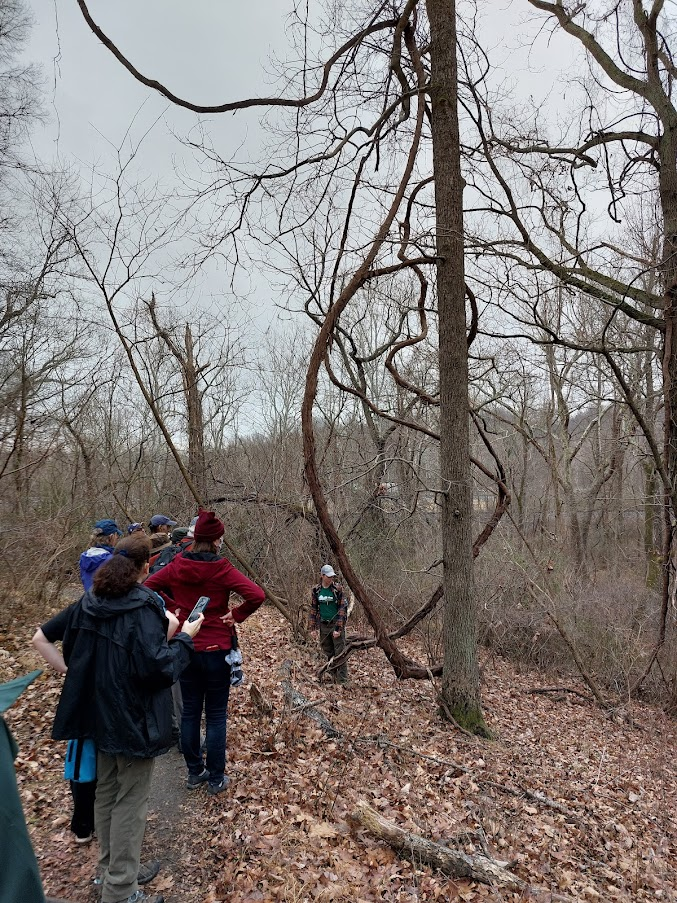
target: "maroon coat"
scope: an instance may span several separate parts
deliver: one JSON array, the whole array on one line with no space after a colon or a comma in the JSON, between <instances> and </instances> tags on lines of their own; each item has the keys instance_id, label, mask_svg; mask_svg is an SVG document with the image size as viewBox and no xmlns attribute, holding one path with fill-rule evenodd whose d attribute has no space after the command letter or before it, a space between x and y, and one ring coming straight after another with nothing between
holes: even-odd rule
<instances>
[{"instance_id":1,"label":"maroon coat","mask_svg":"<svg viewBox=\"0 0 677 903\"><path fill-rule=\"evenodd\" d=\"M207 552L186 552L176 556L169 564L146 579L143 585L165 596L169 611L179 610L178 618L180 624L188 617L199 597L204 595L210 597L210 601L204 613L205 619L199 632L193 640L195 652L231 649L233 628L222 623L221 616L229 612L229 599L231 591L236 592L244 601L232 609L235 623L241 623L261 605L265 597L264 591L239 571L226 559Z\"/></svg>"}]
</instances>

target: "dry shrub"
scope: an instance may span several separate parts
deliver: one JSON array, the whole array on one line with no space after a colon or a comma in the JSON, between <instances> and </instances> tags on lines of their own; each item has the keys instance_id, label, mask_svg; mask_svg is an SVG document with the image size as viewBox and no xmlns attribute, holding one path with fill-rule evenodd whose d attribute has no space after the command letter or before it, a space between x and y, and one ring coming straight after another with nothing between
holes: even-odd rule
<instances>
[{"instance_id":1,"label":"dry shrub","mask_svg":"<svg viewBox=\"0 0 677 903\"><path fill-rule=\"evenodd\" d=\"M567 675L577 674L577 668L570 650L549 613L555 617L574 646L585 667L601 685L623 696L648 662L656 641L660 614L660 595L649 589L629 570L621 573L596 572L594 580L580 581L567 572L564 562L557 562L551 572L538 572L521 562L505 562L486 558L478 569L480 601L480 639L483 644L511 660ZM665 699L668 688L659 668L654 668L643 690L654 698ZM670 640L661 656L670 662Z\"/></svg>"},{"instance_id":2,"label":"dry shrub","mask_svg":"<svg viewBox=\"0 0 677 903\"><path fill-rule=\"evenodd\" d=\"M29 525L18 522L13 524L11 531L5 529L0 536L0 575L6 595L12 604L3 606L0 621L4 626L19 615L23 619L33 610L40 612L59 597L67 583L74 581L79 583L78 558L86 543L81 532L67 524L49 519L49 521L34 521Z\"/></svg>"}]
</instances>

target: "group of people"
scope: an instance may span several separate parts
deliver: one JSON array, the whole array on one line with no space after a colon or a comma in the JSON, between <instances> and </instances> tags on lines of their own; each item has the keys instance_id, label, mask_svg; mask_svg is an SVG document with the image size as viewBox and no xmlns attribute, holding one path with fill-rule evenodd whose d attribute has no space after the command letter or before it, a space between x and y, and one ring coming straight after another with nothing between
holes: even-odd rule
<instances>
[{"instance_id":1,"label":"group of people","mask_svg":"<svg viewBox=\"0 0 677 903\"><path fill-rule=\"evenodd\" d=\"M198 518L195 516L188 527L178 527L177 522L163 514L155 514L149 519L147 532L145 522L131 522L127 528L126 535L141 535L149 537L151 544L151 569L164 550L179 545L181 551L188 548L194 540L194 528ZM81 581L85 590L91 589L94 574L101 564L105 563L113 554L117 543L123 536L123 530L114 519L107 518L96 522L91 535L89 547L81 554L79 564Z\"/></svg>"},{"instance_id":2,"label":"group of people","mask_svg":"<svg viewBox=\"0 0 677 903\"><path fill-rule=\"evenodd\" d=\"M131 524L126 537L113 519L96 522L90 547L80 558L84 595L37 630L32 642L48 663L66 676L53 727L54 740L92 740L96 748L96 784L72 784L74 799L72 830L82 840L90 840L94 829L100 846L98 879L104 903L164 903L161 895L148 896L139 886L156 876L159 863L140 864L154 759L172 746L172 687L180 683L183 710L180 725L180 741L187 768L186 786L193 791L204 786L209 794L220 794L226 787L226 724L231 675L230 657L237 625L251 615L264 601L264 591L219 554L225 527L214 512L201 510L179 542L184 544L165 564L150 574L153 554L172 544L168 529L177 523L161 514L149 519L150 537L141 523ZM203 613L192 614L199 597L210 598ZM243 601L234 608L229 607L230 594L235 591ZM200 732L203 711L206 723L206 740L203 748Z\"/></svg>"},{"instance_id":3,"label":"group of people","mask_svg":"<svg viewBox=\"0 0 677 903\"><path fill-rule=\"evenodd\" d=\"M187 766L186 788L217 795L227 788L226 759L227 708L231 683L239 682L235 670L237 642L236 626L254 613L264 600L264 591L220 555L225 526L214 512L201 509L186 528L161 513L149 518L147 534L144 522L130 523L125 534L113 518L96 521L88 549L80 557L80 575L85 592L81 598L41 626L32 639L36 649L65 679L54 722L53 738L82 744L88 743L95 752L95 779L71 780L74 806L71 827L77 842L90 842L95 832L100 846L96 883L101 887L101 903L164 903L162 895L148 896L141 887L158 874L160 862L140 863L155 758L173 746L172 716L179 728L179 745ZM319 631L320 646L328 659L338 656L345 647L346 600L331 565L324 565L311 595L310 628ZM345 663L335 671L338 682L348 681ZM200 614L194 608L202 596L209 600ZM241 603L230 607L230 592L238 593ZM200 740L203 712L206 724L206 740Z\"/></svg>"}]
</instances>

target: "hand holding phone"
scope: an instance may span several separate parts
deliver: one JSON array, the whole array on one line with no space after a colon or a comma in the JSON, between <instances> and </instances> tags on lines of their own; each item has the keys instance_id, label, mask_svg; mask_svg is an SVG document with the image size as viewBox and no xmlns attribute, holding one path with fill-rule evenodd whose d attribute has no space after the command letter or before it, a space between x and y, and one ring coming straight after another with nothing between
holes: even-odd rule
<instances>
[{"instance_id":1,"label":"hand holding phone","mask_svg":"<svg viewBox=\"0 0 677 903\"><path fill-rule=\"evenodd\" d=\"M187 634L192 639L196 636L200 629L204 620L204 616L202 613L198 613L196 620L192 621L185 620L181 628L181 632Z\"/></svg>"}]
</instances>

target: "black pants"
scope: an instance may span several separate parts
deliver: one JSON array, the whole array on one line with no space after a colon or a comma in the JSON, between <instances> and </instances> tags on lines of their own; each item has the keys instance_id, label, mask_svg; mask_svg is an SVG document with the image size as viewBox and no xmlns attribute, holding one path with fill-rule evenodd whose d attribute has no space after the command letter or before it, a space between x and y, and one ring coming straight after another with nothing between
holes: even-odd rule
<instances>
[{"instance_id":1,"label":"black pants","mask_svg":"<svg viewBox=\"0 0 677 903\"><path fill-rule=\"evenodd\" d=\"M70 783L73 800L73 813L70 828L76 837L83 838L89 837L94 830L94 806L96 786L96 781L83 783L71 781Z\"/></svg>"}]
</instances>

